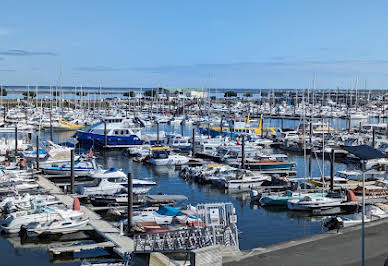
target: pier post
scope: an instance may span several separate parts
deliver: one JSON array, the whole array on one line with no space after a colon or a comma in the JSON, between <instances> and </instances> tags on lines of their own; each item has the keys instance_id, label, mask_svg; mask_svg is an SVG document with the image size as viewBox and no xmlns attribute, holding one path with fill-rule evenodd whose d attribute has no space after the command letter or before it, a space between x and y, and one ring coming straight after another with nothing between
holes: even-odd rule
<instances>
[{"instance_id":1,"label":"pier post","mask_svg":"<svg viewBox=\"0 0 388 266\"><path fill-rule=\"evenodd\" d=\"M53 133L52 118L52 113L50 109L50 117L49 115L50 119L50 139L53 143Z\"/></svg>"},{"instance_id":2,"label":"pier post","mask_svg":"<svg viewBox=\"0 0 388 266\"><path fill-rule=\"evenodd\" d=\"M192 132L192 156L194 159L195 155L195 130L193 127Z\"/></svg>"},{"instance_id":3,"label":"pier post","mask_svg":"<svg viewBox=\"0 0 388 266\"><path fill-rule=\"evenodd\" d=\"M330 172L330 190L333 191L334 185L334 170L335 154L335 150L333 147L331 150L331 155Z\"/></svg>"},{"instance_id":4,"label":"pier post","mask_svg":"<svg viewBox=\"0 0 388 266\"><path fill-rule=\"evenodd\" d=\"M3 109L4 108L3 117L3 121L5 124L6 120L6 111L7 113L6 108L4 105Z\"/></svg>"},{"instance_id":5,"label":"pier post","mask_svg":"<svg viewBox=\"0 0 388 266\"><path fill-rule=\"evenodd\" d=\"M241 144L242 150L242 155L241 164L241 168L244 169L245 167L245 137L243 133L242 138L242 146Z\"/></svg>"},{"instance_id":6,"label":"pier post","mask_svg":"<svg viewBox=\"0 0 388 266\"><path fill-rule=\"evenodd\" d=\"M106 148L108 143L107 138L107 128L106 121L104 121L104 147Z\"/></svg>"},{"instance_id":7,"label":"pier post","mask_svg":"<svg viewBox=\"0 0 388 266\"><path fill-rule=\"evenodd\" d=\"M375 128L373 128L372 131L372 148L375 148Z\"/></svg>"},{"instance_id":8,"label":"pier post","mask_svg":"<svg viewBox=\"0 0 388 266\"><path fill-rule=\"evenodd\" d=\"M38 172L40 167L39 164L39 135L37 135L36 138L36 169Z\"/></svg>"},{"instance_id":9,"label":"pier post","mask_svg":"<svg viewBox=\"0 0 388 266\"><path fill-rule=\"evenodd\" d=\"M157 144L161 143L160 142L160 135L158 134L160 134L159 130L160 132L159 123L160 122L156 122L157 124Z\"/></svg>"},{"instance_id":10,"label":"pier post","mask_svg":"<svg viewBox=\"0 0 388 266\"><path fill-rule=\"evenodd\" d=\"M132 226L133 208L133 186L131 173L128 173L127 177L128 179L128 222L127 232L128 234L131 232Z\"/></svg>"},{"instance_id":11,"label":"pier post","mask_svg":"<svg viewBox=\"0 0 388 266\"><path fill-rule=\"evenodd\" d=\"M281 118L281 129L285 128L284 127L284 120L285 119Z\"/></svg>"},{"instance_id":12,"label":"pier post","mask_svg":"<svg viewBox=\"0 0 388 266\"><path fill-rule=\"evenodd\" d=\"M210 122L208 122L207 125L207 131L208 139L210 139ZM387 133L388 131L388 124L387 126Z\"/></svg>"},{"instance_id":13,"label":"pier post","mask_svg":"<svg viewBox=\"0 0 388 266\"><path fill-rule=\"evenodd\" d=\"M70 167L71 165L70 172L70 178L71 194L74 194L74 181L75 183L74 176L74 149L71 149L70 154L71 159L70 162Z\"/></svg>"},{"instance_id":14,"label":"pier post","mask_svg":"<svg viewBox=\"0 0 388 266\"><path fill-rule=\"evenodd\" d=\"M181 123L181 135L183 138L184 134L184 120L182 120Z\"/></svg>"},{"instance_id":15,"label":"pier post","mask_svg":"<svg viewBox=\"0 0 388 266\"><path fill-rule=\"evenodd\" d=\"M15 157L17 156L18 144L18 128L16 123L15 128Z\"/></svg>"},{"instance_id":16,"label":"pier post","mask_svg":"<svg viewBox=\"0 0 388 266\"><path fill-rule=\"evenodd\" d=\"M359 125L359 132L361 132L362 128L362 122L360 120Z\"/></svg>"}]
</instances>

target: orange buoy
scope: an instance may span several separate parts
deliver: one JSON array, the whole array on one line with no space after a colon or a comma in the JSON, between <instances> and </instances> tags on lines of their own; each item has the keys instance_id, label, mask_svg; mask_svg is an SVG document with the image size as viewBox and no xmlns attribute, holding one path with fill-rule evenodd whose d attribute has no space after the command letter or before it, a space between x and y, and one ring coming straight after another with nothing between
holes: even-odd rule
<instances>
[{"instance_id":1,"label":"orange buoy","mask_svg":"<svg viewBox=\"0 0 388 266\"><path fill-rule=\"evenodd\" d=\"M356 201L356 197L353 191L351 190L347 190L347 201L349 202Z\"/></svg>"},{"instance_id":2,"label":"orange buoy","mask_svg":"<svg viewBox=\"0 0 388 266\"><path fill-rule=\"evenodd\" d=\"M73 210L78 211L80 211L80 202L78 198L74 198L73 209Z\"/></svg>"}]
</instances>

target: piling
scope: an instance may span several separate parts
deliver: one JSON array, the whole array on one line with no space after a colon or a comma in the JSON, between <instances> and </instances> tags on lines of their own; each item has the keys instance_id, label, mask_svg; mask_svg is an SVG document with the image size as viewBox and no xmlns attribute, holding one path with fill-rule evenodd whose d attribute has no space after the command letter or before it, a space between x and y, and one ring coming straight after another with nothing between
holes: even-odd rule
<instances>
[{"instance_id":1,"label":"piling","mask_svg":"<svg viewBox=\"0 0 388 266\"><path fill-rule=\"evenodd\" d=\"M16 124L15 126L15 156L17 155L18 145L18 128Z\"/></svg>"},{"instance_id":2,"label":"piling","mask_svg":"<svg viewBox=\"0 0 388 266\"><path fill-rule=\"evenodd\" d=\"M128 173L127 178L128 176L128 222L127 233L129 234L131 231L132 227L133 209L133 186L131 173Z\"/></svg>"},{"instance_id":3,"label":"piling","mask_svg":"<svg viewBox=\"0 0 388 266\"><path fill-rule=\"evenodd\" d=\"M70 154L71 159L70 163L71 161L70 177L71 193L74 194L74 185L75 181L74 176L74 149L71 149Z\"/></svg>"},{"instance_id":4,"label":"piling","mask_svg":"<svg viewBox=\"0 0 388 266\"><path fill-rule=\"evenodd\" d=\"M105 120L104 123L104 145L106 148L108 144L107 137L107 125Z\"/></svg>"},{"instance_id":5,"label":"piling","mask_svg":"<svg viewBox=\"0 0 388 266\"><path fill-rule=\"evenodd\" d=\"M281 118L281 129L284 129L284 120L285 119Z\"/></svg>"},{"instance_id":6,"label":"piling","mask_svg":"<svg viewBox=\"0 0 388 266\"><path fill-rule=\"evenodd\" d=\"M242 138L242 146L241 144L242 150L242 155L241 164L241 168L244 169L245 167L245 137L243 133Z\"/></svg>"},{"instance_id":7,"label":"piling","mask_svg":"<svg viewBox=\"0 0 388 266\"><path fill-rule=\"evenodd\" d=\"M160 131L159 122L155 123L157 124L157 144L161 143L160 142Z\"/></svg>"},{"instance_id":8,"label":"piling","mask_svg":"<svg viewBox=\"0 0 388 266\"><path fill-rule=\"evenodd\" d=\"M195 157L195 130L193 127L192 132L192 157Z\"/></svg>"},{"instance_id":9,"label":"piling","mask_svg":"<svg viewBox=\"0 0 388 266\"><path fill-rule=\"evenodd\" d=\"M181 135L183 138L184 134L184 120L182 120L181 123Z\"/></svg>"},{"instance_id":10,"label":"piling","mask_svg":"<svg viewBox=\"0 0 388 266\"><path fill-rule=\"evenodd\" d=\"M375 128L373 128L372 131L372 148L375 148Z\"/></svg>"},{"instance_id":11,"label":"piling","mask_svg":"<svg viewBox=\"0 0 388 266\"><path fill-rule=\"evenodd\" d=\"M53 132L52 117L52 113L50 109L50 116L49 114L50 120L50 139L53 143Z\"/></svg>"},{"instance_id":12,"label":"piling","mask_svg":"<svg viewBox=\"0 0 388 266\"><path fill-rule=\"evenodd\" d=\"M210 122L208 122L207 125L207 131L208 139L210 139ZM388 131L388 125L387 127L387 133ZM387 134L388 136L388 133Z\"/></svg>"},{"instance_id":13,"label":"piling","mask_svg":"<svg viewBox=\"0 0 388 266\"><path fill-rule=\"evenodd\" d=\"M359 132L361 132L362 128L362 122L360 120L359 125Z\"/></svg>"},{"instance_id":14,"label":"piling","mask_svg":"<svg viewBox=\"0 0 388 266\"><path fill-rule=\"evenodd\" d=\"M331 153L330 170L330 190L332 191L334 187L334 170L335 154L335 149L333 148L331 149Z\"/></svg>"},{"instance_id":15,"label":"piling","mask_svg":"<svg viewBox=\"0 0 388 266\"><path fill-rule=\"evenodd\" d=\"M39 165L39 135L37 135L36 138L36 169L38 172L40 168Z\"/></svg>"}]
</instances>

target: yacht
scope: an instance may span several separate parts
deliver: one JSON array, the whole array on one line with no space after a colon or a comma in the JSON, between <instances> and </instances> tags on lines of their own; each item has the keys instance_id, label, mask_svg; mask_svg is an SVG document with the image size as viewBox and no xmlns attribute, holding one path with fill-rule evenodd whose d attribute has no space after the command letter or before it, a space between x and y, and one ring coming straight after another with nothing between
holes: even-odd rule
<instances>
[{"instance_id":1,"label":"yacht","mask_svg":"<svg viewBox=\"0 0 388 266\"><path fill-rule=\"evenodd\" d=\"M105 117L102 121L97 123L93 125L87 130L78 130L75 135L79 142L82 147L87 148L93 147L98 148L105 146L105 136L107 144L112 146L135 145L139 145L143 143L141 139L141 128L136 128L134 123L130 120L126 118L114 117Z\"/></svg>"},{"instance_id":2,"label":"yacht","mask_svg":"<svg viewBox=\"0 0 388 266\"><path fill-rule=\"evenodd\" d=\"M292 210L305 211L309 211L314 209L315 208L327 208L336 207L340 205L341 205L342 199L340 198L317 197L310 196L306 196L300 199L294 199L288 200L287 205L288 209Z\"/></svg>"}]
</instances>

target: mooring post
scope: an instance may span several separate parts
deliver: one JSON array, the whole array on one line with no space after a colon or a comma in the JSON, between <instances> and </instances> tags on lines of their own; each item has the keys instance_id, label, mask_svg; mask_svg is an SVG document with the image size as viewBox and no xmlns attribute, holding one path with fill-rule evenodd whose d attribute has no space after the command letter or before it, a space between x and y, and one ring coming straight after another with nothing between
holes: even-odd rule
<instances>
[{"instance_id":1,"label":"mooring post","mask_svg":"<svg viewBox=\"0 0 388 266\"><path fill-rule=\"evenodd\" d=\"M133 186L131 173L128 173L127 177L128 179L128 222L127 232L128 234L131 232L132 226L133 208Z\"/></svg>"},{"instance_id":2,"label":"mooring post","mask_svg":"<svg viewBox=\"0 0 388 266\"><path fill-rule=\"evenodd\" d=\"M192 156L194 159L195 155L195 130L193 127L192 132Z\"/></svg>"},{"instance_id":3,"label":"mooring post","mask_svg":"<svg viewBox=\"0 0 388 266\"><path fill-rule=\"evenodd\" d=\"M105 120L104 123L104 148L107 148L108 143L107 136L107 125Z\"/></svg>"},{"instance_id":4,"label":"mooring post","mask_svg":"<svg viewBox=\"0 0 388 266\"><path fill-rule=\"evenodd\" d=\"M75 184L74 175L74 149L71 149L71 155L70 153L71 157L71 162L70 177L71 193L74 194L74 182Z\"/></svg>"},{"instance_id":5,"label":"mooring post","mask_svg":"<svg viewBox=\"0 0 388 266\"><path fill-rule=\"evenodd\" d=\"M36 169L38 172L40 168L39 163L39 135L37 135L36 138Z\"/></svg>"},{"instance_id":6,"label":"mooring post","mask_svg":"<svg viewBox=\"0 0 388 266\"><path fill-rule=\"evenodd\" d=\"M335 150L333 147L331 150L331 155L330 172L330 190L333 191L334 185L334 170L335 154Z\"/></svg>"},{"instance_id":7,"label":"mooring post","mask_svg":"<svg viewBox=\"0 0 388 266\"><path fill-rule=\"evenodd\" d=\"M359 125L359 132L361 132L362 128L362 122L360 120Z\"/></svg>"},{"instance_id":8,"label":"mooring post","mask_svg":"<svg viewBox=\"0 0 388 266\"><path fill-rule=\"evenodd\" d=\"M372 148L375 148L375 128L373 128L372 131Z\"/></svg>"},{"instance_id":9,"label":"mooring post","mask_svg":"<svg viewBox=\"0 0 388 266\"><path fill-rule=\"evenodd\" d=\"M157 144L161 143L160 142L160 128L158 120L156 123L157 123Z\"/></svg>"},{"instance_id":10,"label":"mooring post","mask_svg":"<svg viewBox=\"0 0 388 266\"><path fill-rule=\"evenodd\" d=\"M16 123L15 125L15 157L17 156L18 144L18 128Z\"/></svg>"},{"instance_id":11,"label":"mooring post","mask_svg":"<svg viewBox=\"0 0 388 266\"><path fill-rule=\"evenodd\" d=\"M243 133L242 138L242 153L241 168L244 169L245 167L245 137Z\"/></svg>"},{"instance_id":12,"label":"mooring post","mask_svg":"<svg viewBox=\"0 0 388 266\"><path fill-rule=\"evenodd\" d=\"M208 122L207 125L207 131L208 139L210 139L210 122ZM388 129L387 127L387 131L388 133Z\"/></svg>"},{"instance_id":13,"label":"mooring post","mask_svg":"<svg viewBox=\"0 0 388 266\"><path fill-rule=\"evenodd\" d=\"M52 117L52 113L50 109L50 117L49 115L50 119L50 139L53 143L53 132Z\"/></svg>"},{"instance_id":14,"label":"mooring post","mask_svg":"<svg viewBox=\"0 0 388 266\"><path fill-rule=\"evenodd\" d=\"M181 135L183 138L184 134L184 120L182 120L181 123Z\"/></svg>"}]
</instances>

